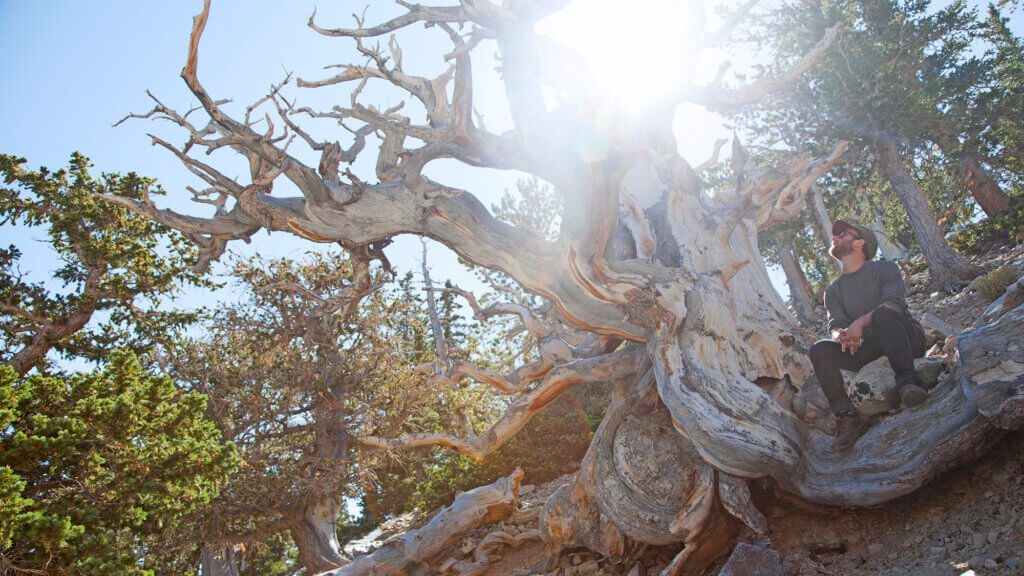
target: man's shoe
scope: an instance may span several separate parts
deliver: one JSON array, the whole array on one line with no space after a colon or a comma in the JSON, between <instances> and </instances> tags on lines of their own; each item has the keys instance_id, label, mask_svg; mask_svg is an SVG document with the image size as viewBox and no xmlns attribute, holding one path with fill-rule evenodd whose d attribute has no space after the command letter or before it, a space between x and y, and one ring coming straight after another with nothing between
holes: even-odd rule
<instances>
[{"instance_id":1,"label":"man's shoe","mask_svg":"<svg viewBox=\"0 0 1024 576\"><path fill-rule=\"evenodd\" d=\"M918 406L925 402L927 396L927 392L922 387L915 383L908 383L902 385L899 389L899 393L903 404L908 407Z\"/></svg>"},{"instance_id":2,"label":"man's shoe","mask_svg":"<svg viewBox=\"0 0 1024 576\"><path fill-rule=\"evenodd\" d=\"M837 430L836 437L832 445L833 451L845 451L854 445L857 440L864 432L868 426L869 421L863 418L855 412L852 413L837 415Z\"/></svg>"}]
</instances>

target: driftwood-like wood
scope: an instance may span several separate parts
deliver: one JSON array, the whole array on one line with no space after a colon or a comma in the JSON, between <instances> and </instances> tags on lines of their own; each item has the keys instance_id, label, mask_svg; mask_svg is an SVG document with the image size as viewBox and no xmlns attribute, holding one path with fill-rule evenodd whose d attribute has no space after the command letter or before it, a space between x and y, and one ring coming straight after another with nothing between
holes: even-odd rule
<instances>
[{"instance_id":1,"label":"driftwood-like wood","mask_svg":"<svg viewBox=\"0 0 1024 576\"><path fill-rule=\"evenodd\" d=\"M610 556L623 556L634 543L661 545L683 542L685 546L665 571L666 576L695 576L701 574L710 562L729 548L736 523L729 518L720 499L719 474L702 459L688 440L675 432L669 415L658 399L654 386L653 373L649 371L637 385L637 390L614 400L595 435L574 485L561 487L545 505L540 518L541 534L550 547L583 546ZM736 515L749 516L763 528L763 519L750 502L744 479L731 478L726 495Z\"/></svg>"},{"instance_id":2,"label":"driftwood-like wood","mask_svg":"<svg viewBox=\"0 0 1024 576\"><path fill-rule=\"evenodd\" d=\"M589 117L570 106L548 110L539 80L570 92L595 84L578 69L551 74L550 63L571 59L533 32L535 22L565 4L538 0L497 3L484 0L437 7L400 3L406 12L385 23L348 29L309 24L319 34L353 40L361 63L338 66L342 72L326 80L299 81L300 87L351 85L350 101L326 111L295 107L277 85L260 104L273 108L259 123L230 117L199 82L199 40L210 17L209 0L195 21L183 78L203 109L184 116L158 102L144 118L167 118L190 134L182 150L154 137L209 186L196 198L220 197L217 213L207 219L164 211L147 199L106 198L186 233L199 245L206 262L220 255L228 242L248 238L260 229L291 233L313 241L364 247L406 232L435 240L482 268L505 272L525 290L548 299L559 319L599 344L572 347L555 334L540 335L542 360L504 376L460 365L446 366L438 378L474 378L516 395L510 412L481 437L464 438L451 434L359 439L368 448L447 445L477 457L494 449L568 386L599 380L639 383L651 368L657 395L643 396L646 414L619 396L596 435L577 483L557 491L542 513L542 535L550 545L583 545L611 556L622 555L634 541L688 543L669 572L687 574L711 556L734 515L756 531L764 528L743 487L743 479L771 476L781 488L814 503L870 506L909 493L947 469L979 453L1006 427L1019 427L1019 386L994 373L1019 374L1019 354L1005 335L1021 332L1019 315L977 338L1007 341L997 365L975 356L970 337L964 363L968 386L951 377L933 390L925 404L879 421L847 452L833 452L831 434L796 417L788 391L809 385L811 371L802 334L770 282L758 245L758 233L799 213L807 204L808 189L842 157L847 143L838 142L820 157L796 154L776 168L755 167L734 138L731 183L708 195L690 164L680 157L670 128L677 103L684 101L727 107L752 102L798 78L833 43L839 29L831 29L813 50L780 78L765 77L746 87L724 90L721 74L711 86L691 86L689 76L642 115L611 113L599 136L607 145L597 152L578 147L579 135L595 131ZM524 171L557 188L566 206L558 239L549 241L496 219L472 193L423 177L424 168L437 159L453 159L470 166ZM901 163L894 141L879 141L873 150L908 209L936 282L946 286L978 271L951 250L927 222L927 206ZM473 116L472 54L483 41L496 41L513 129L492 134ZM435 78L418 77L403 69L398 40L388 42L389 55L367 42L423 23L452 41L448 69ZM421 104L425 118L403 117L401 103L387 110L360 101L364 83L387 83ZM198 157L226 146L259 167L249 184L239 183ZM328 120L356 125L351 142L314 140L297 120ZM361 179L339 163L355 159L370 133L380 136L374 175ZM305 165L285 147L295 133L322 158L317 166ZM598 93L572 94L589 111L616 106ZM286 177L302 194L297 198L273 194L274 181ZM715 38L731 28L705 33L695 21L692 38ZM815 422L804 390L797 411ZM820 201L811 198L819 221L827 226ZM762 387L766 382L782 383L785 395ZM211 121L206 127L191 124L203 112ZM679 438L663 435L670 422Z\"/></svg>"},{"instance_id":3,"label":"driftwood-like wood","mask_svg":"<svg viewBox=\"0 0 1024 576\"><path fill-rule=\"evenodd\" d=\"M466 532L477 526L505 520L515 512L519 504L518 492L523 475L522 471L517 469L514 473L491 484L458 494L454 502L435 516L422 528L406 532L389 540L379 549L370 555L357 558L349 564L326 574L334 576L357 576L387 574L402 574L410 576L424 576L438 572L450 549Z\"/></svg>"},{"instance_id":4,"label":"driftwood-like wood","mask_svg":"<svg viewBox=\"0 0 1024 576\"><path fill-rule=\"evenodd\" d=\"M1024 426L1024 304L1008 312L993 323L959 335L958 346L962 384L968 397L977 405L978 412L994 425L1005 430L1015 430Z\"/></svg>"}]
</instances>

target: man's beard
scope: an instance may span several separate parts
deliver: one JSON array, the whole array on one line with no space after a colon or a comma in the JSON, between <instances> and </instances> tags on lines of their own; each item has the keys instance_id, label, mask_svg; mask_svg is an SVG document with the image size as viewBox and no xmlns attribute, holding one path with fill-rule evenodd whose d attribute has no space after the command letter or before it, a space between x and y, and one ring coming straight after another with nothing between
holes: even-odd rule
<instances>
[{"instance_id":1,"label":"man's beard","mask_svg":"<svg viewBox=\"0 0 1024 576\"><path fill-rule=\"evenodd\" d=\"M829 254L833 257L838 260L847 255L853 251L853 246L848 244L839 243L832 246L829 251Z\"/></svg>"}]
</instances>

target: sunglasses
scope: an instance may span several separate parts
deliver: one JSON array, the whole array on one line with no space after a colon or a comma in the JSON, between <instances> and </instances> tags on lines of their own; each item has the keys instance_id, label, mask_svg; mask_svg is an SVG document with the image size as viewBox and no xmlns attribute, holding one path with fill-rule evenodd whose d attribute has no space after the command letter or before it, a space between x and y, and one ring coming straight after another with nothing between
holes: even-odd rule
<instances>
[{"instance_id":1,"label":"sunglasses","mask_svg":"<svg viewBox=\"0 0 1024 576\"><path fill-rule=\"evenodd\" d=\"M855 239L861 239L861 237L853 232L852 229L847 229L840 233L837 237L837 238L841 238L844 236L849 235L853 237Z\"/></svg>"}]
</instances>

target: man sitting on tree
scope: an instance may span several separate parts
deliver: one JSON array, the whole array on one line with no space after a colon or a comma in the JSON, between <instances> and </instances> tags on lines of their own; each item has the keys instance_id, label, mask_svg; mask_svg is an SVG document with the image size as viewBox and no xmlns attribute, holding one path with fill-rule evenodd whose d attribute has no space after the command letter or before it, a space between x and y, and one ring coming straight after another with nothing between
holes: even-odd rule
<instances>
[{"instance_id":1,"label":"man sitting on tree","mask_svg":"<svg viewBox=\"0 0 1024 576\"><path fill-rule=\"evenodd\" d=\"M890 362L902 402L908 407L922 404L927 396L912 359L924 356L925 338L921 325L911 316L905 297L906 287L900 269L892 261L873 261L877 251L877 238L868 228L839 220L833 225L830 254L840 262L843 274L826 290L825 303L828 314L828 330L832 340L820 340L810 348L810 358L818 380L837 419L838 427L833 449L844 450L852 446L865 429L867 422L856 412L845 388L841 369L855 371L884 355Z\"/></svg>"}]
</instances>

